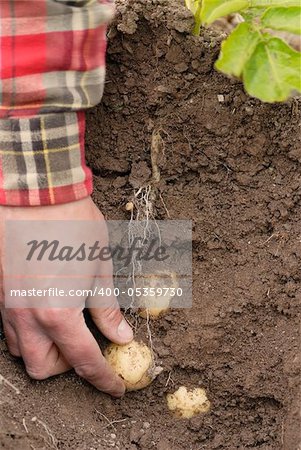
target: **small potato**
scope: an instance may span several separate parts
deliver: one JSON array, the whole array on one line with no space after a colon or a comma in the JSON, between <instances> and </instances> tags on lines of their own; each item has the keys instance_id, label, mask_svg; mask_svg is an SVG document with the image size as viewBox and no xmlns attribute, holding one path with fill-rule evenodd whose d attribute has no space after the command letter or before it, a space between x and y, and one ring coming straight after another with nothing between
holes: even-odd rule
<instances>
[{"instance_id":1,"label":"small potato","mask_svg":"<svg viewBox=\"0 0 301 450\"><path fill-rule=\"evenodd\" d=\"M162 298L155 297L150 300L147 300L147 303L148 307L151 303L151 307L139 309L139 313L138 311L139 316L145 319L149 318L156 319L158 318L165 312L169 309L170 301L170 297Z\"/></svg>"},{"instance_id":2,"label":"small potato","mask_svg":"<svg viewBox=\"0 0 301 450\"><path fill-rule=\"evenodd\" d=\"M176 417L184 418L188 419L198 414L207 412L210 408L210 402L207 397L205 390L200 388L196 388L190 391L187 391L187 387L182 386L172 394L167 394L167 403L169 410L173 412Z\"/></svg>"},{"instance_id":3,"label":"small potato","mask_svg":"<svg viewBox=\"0 0 301 450\"><path fill-rule=\"evenodd\" d=\"M126 211L133 211L134 207L133 201L132 203L131 201L127 203L125 207Z\"/></svg>"},{"instance_id":4,"label":"small potato","mask_svg":"<svg viewBox=\"0 0 301 450\"><path fill-rule=\"evenodd\" d=\"M177 275L173 272L161 271L145 277L137 283L137 286L144 288L146 293L152 289L153 289L156 295L147 295L143 296L138 314L143 318L151 318L156 319L169 309L171 299L173 295L171 290L176 290L178 287Z\"/></svg>"},{"instance_id":5,"label":"small potato","mask_svg":"<svg viewBox=\"0 0 301 450\"><path fill-rule=\"evenodd\" d=\"M162 370L162 369L155 366L153 354L149 347L143 343L134 340L130 343L125 345L110 344L105 350L104 355L107 361L114 370L124 381L127 391L132 391L142 389L148 386Z\"/></svg>"}]
</instances>

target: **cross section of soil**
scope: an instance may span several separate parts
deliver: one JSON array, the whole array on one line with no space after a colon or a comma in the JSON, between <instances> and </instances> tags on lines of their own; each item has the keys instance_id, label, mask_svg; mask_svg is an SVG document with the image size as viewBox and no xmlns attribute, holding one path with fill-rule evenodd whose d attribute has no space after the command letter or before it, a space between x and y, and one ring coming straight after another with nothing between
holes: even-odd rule
<instances>
[{"instance_id":1,"label":"cross section of soil","mask_svg":"<svg viewBox=\"0 0 301 450\"><path fill-rule=\"evenodd\" d=\"M154 347L164 371L149 388L114 401L70 374L43 382L30 381L24 373L22 365L9 356L4 340L1 345L0 373L20 389L19 395L6 384L0 385L2 417L0 436L1 448L9 450L49 449L74 450L96 449L221 450L300 450L300 313L301 241L300 212L301 186L300 100L294 99L282 105L264 104L246 95L241 84L216 72L213 66L219 51L221 35L207 30L199 39L189 35L192 19L179 0L134 0L120 3L116 20L109 33L107 82L103 104L89 112L87 127L87 158L95 176L94 200L108 219L129 219L125 205L137 188L145 183L151 175L150 149L153 132L159 133L164 151L160 163L160 195L154 207L157 219L189 219L193 220L193 309L172 311L151 325ZM181 386L205 388L212 405L210 412L187 420L174 419L167 409L165 395ZM146 336L145 322L140 320L139 333Z\"/></svg>"}]
</instances>

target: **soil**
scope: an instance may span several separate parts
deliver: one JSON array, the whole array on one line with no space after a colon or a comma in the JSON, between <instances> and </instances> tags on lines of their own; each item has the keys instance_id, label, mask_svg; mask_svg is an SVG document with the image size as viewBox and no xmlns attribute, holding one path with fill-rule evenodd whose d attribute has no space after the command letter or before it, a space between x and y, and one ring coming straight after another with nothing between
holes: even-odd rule
<instances>
[{"instance_id":1,"label":"soil","mask_svg":"<svg viewBox=\"0 0 301 450\"><path fill-rule=\"evenodd\" d=\"M192 309L172 311L151 325L154 346L164 371L148 389L114 400L92 388L71 373L42 382L28 380L20 362L9 356L3 340L0 349L1 374L21 390L19 395L7 385L1 385L2 427L0 435L1 448L19 450L58 448L80 450L106 449L138 450L227 449L300 450L300 307L301 249L300 212L301 186L300 101L296 98L284 104L268 105L248 97L239 82L228 79L214 70L213 65L219 50L221 32L207 31L199 39L189 35L192 19L180 2L171 0L136 0L119 3L117 16L109 34L107 88L102 104L89 112L87 128L87 157L95 177L94 200L108 219L128 219L125 203L131 199L134 188L145 183L151 174L150 155L152 132L160 133L164 150L160 163L161 174L160 191L162 199L157 199L155 214L158 219L191 219L193 223L193 284L194 300ZM205 388L212 404L210 412L187 420L173 418L167 409L165 395L181 385ZM140 332L146 334L145 322L140 321Z\"/></svg>"}]
</instances>

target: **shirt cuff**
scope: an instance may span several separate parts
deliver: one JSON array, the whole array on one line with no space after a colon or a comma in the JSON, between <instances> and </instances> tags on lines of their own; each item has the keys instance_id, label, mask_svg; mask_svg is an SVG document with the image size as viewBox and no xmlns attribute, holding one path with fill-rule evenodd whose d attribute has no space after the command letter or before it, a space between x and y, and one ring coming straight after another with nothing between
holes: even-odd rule
<instances>
[{"instance_id":1,"label":"shirt cuff","mask_svg":"<svg viewBox=\"0 0 301 450\"><path fill-rule=\"evenodd\" d=\"M90 195L92 191L92 173L86 165L84 151L85 117L84 112L61 112L53 114L45 114L33 117L0 119L0 204L10 206L36 206L66 203L82 199Z\"/></svg>"}]
</instances>

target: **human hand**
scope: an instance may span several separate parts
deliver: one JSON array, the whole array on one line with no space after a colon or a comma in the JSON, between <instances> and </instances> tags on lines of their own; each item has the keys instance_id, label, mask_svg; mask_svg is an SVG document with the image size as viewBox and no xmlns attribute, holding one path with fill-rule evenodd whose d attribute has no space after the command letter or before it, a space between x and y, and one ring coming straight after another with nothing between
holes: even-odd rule
<instances>
[{"instance_id":1,"label":"human hand","mask_svg":"<svg viewBox=\"0 0 301 450\"><path fill-rule=\"evenodd\" d=\"M104 358L97 343L85 323L83 315L84 304L78 307L70 308L5 308L5 302L2 276L5 272L3 253L4 243L4 228L6 220L43 220L46 226L51 227L51 220L86 220L99 222L103 231L102 244L106 246L107 234L105 220L90 197L70 204L38 207L16 207L0 206L0 252L1 256L0 273L0 305L4 331L7 341L8 348L12 355L22 357L28 374L32 379L41 380L59 374L74 368L75 372L99 389L114 396L118 397L124 394L125 388L123 382L111 369ZM132 330L123 317L118 306L116 299L112 297L110 304L102 308L89 308L93 320L99 329L107 338L116 343L123 344L130 342L133 338ZM13 244L14 252L18 253L18 247L23 244L21 236L16 236ZM83 230L82 242L85 238L85 230ZM96 272L91 277L90 285Z\"/></svg>"}]
</instances>

